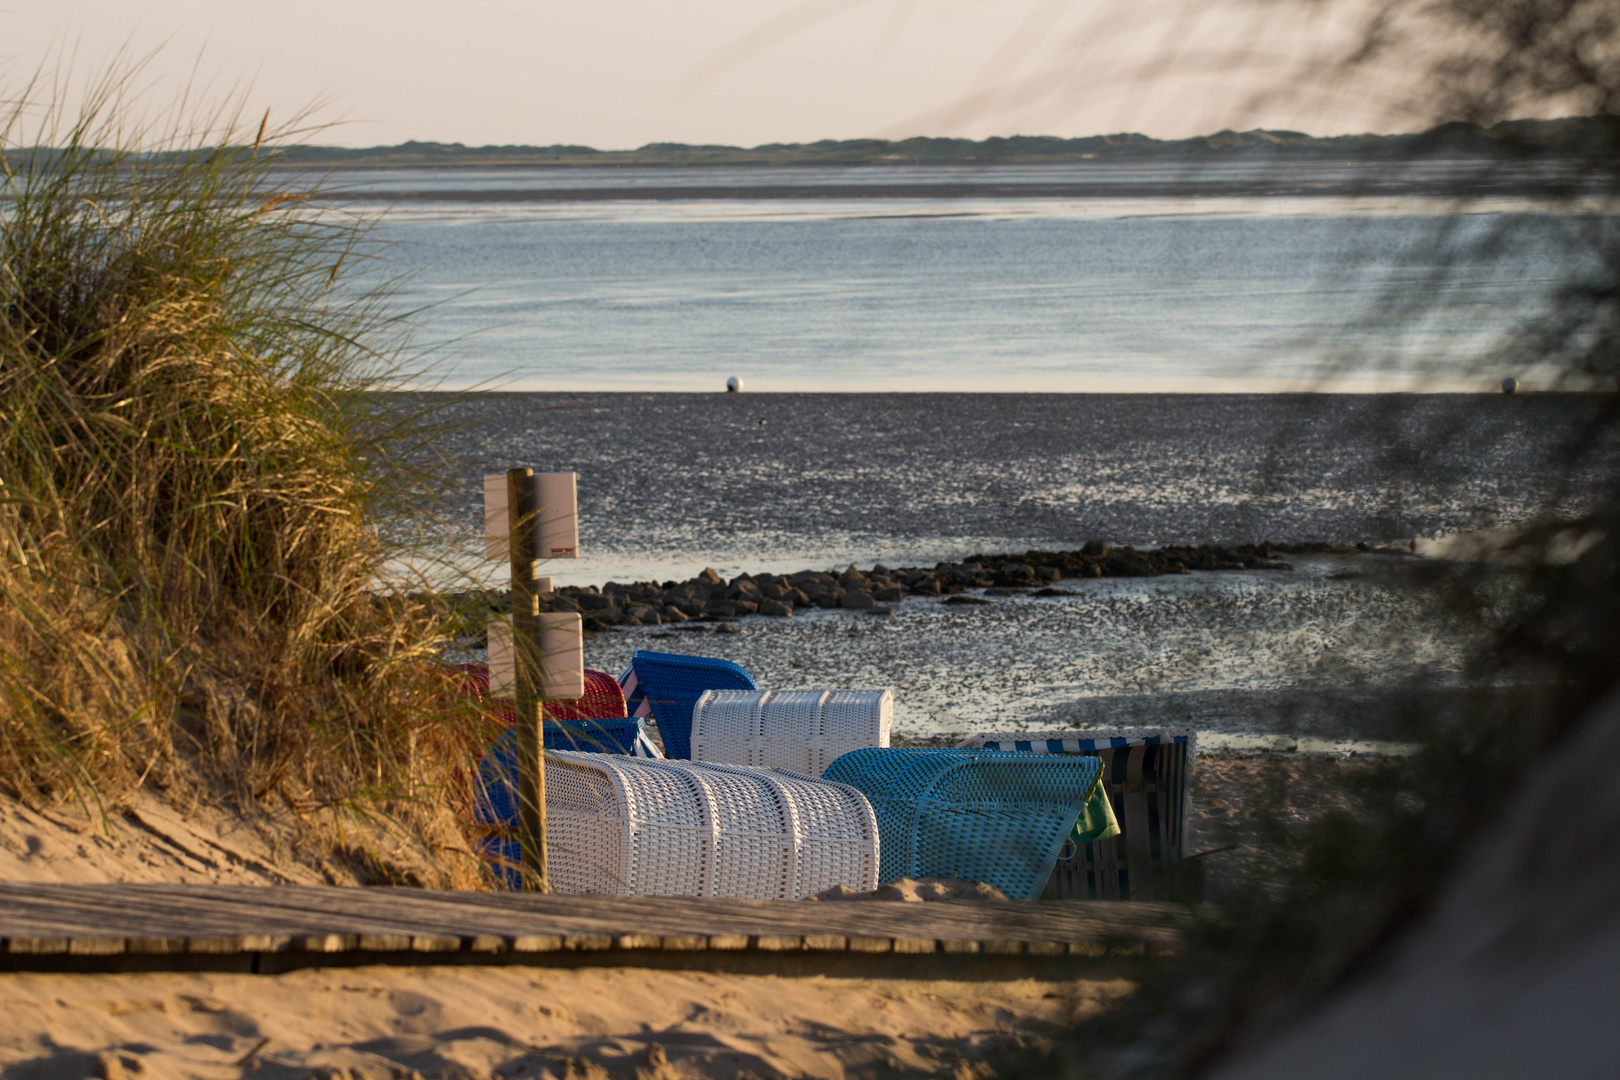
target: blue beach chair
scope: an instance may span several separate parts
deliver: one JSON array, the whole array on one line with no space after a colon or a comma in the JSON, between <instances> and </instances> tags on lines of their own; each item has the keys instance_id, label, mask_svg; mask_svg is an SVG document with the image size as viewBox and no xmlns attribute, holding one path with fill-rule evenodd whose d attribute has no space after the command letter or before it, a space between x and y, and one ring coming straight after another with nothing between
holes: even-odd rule
<instances>
[{"instance_id":1,"label":"blue beach chair","mask_svg":"<svg viewBox=\"0 0 1620 1080\"><path fill-rule=\"evenodd\" d=\"M1058 859L1042 896L1048 899L1079 899L1197 901L1203 896L1203 861L1188 858L1191 780L1196 762L1196 734L1188 728L984 734L967 739L963 748L995 749L1039 755L1073 755L1097 758L1104 766L1103 784L1122 832L1115 838L1077 844Z\"/></svg>"},{"instance_id":2,"label":"blue beach chair","mask_svg":"<svg viewBox=\"0 0 1620 1080\"><path fill-rule=\"evenodd\" d=\"M758 690L757 686L747 671L737 664L720 659L637 650L631 658L636 683L633 693L643 695L657 724L667 757L674 759L691 759L690 738L693 710L698 698L707 690ZM637 700L632 711L641 711Z\"/></svg>"},{"instance_id":3,"label":"blue beach chair","mask_svg":"<svg viewBox=\"0 0 1620 1080\"><path fill-rule=\"evenodd\" d=\"M831 763L821 779L848 784L865 793L877 816L880 838L880 882L937 875L991 883L1012 899L1038 898L1102 774L1102 765L1096 758L1060 755L1045 756L979 749L875 749L849 752Z\"/></svg>"}]
</instances>

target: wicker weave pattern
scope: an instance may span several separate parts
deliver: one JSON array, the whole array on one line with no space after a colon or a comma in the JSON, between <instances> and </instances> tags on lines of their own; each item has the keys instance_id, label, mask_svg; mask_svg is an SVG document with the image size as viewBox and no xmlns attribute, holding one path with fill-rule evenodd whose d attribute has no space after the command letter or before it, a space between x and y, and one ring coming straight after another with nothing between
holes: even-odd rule
<instances>
[{"instance_id":1,"label":"wicker weave pattern","mask_svg":"<svg viewBox=\"0 0 1620 1080\"><path fill-rule=\"evenodd\" d=\"M1078 899L1198 900L1201 891L1197 862L1181 866L1188 853L1191 779L1197 756L1196 732L1185 728L1136 729L1123 728L1085 731L981 734L963 744L1040 754L1064 754L1093 756L1104 764L1104 782L1122 831L1118 838L1082 845L1058 860L1044 894L1047 898Z\"/></svg>"},{"instance_id":2,"label":"wicker weave pattern","mask_svg":"<svg viewBox=\"0 0 1620 1080\"><path fill-rule=\"evenodd\" d=\"M823 779L847 783L863 792L872 803L882 839L881 880L889 881L904 877L945 876L992 883L1013 899L1037 898L1102 769L1096 758L1034 755L975 749L865 749L843 755L828 768Z\"/></svg>"},{"instance_id":3,"label":"wicker weave pattern","mask_svg":"<svg viewBox=\"0 0 1620 1080\"><path fill-rule=\"evenodd\" d=\"M674 759L691 759L690 736L693 706L704 691L717 689L758 690L757 685L745 669L731 662L718 659L637 650L632 657L632 665L638 686L651 708L668 757Z\"/></svg>"},{"instance_id":4,"label":"wicker weave pattern","mask_svg":"<svg viewBox=\"0 0 1620 1080\"><path fill-rule=\"evenodd\" d=\"M691 738L692 760L720 762L784 769L809 776L820 776L835 759L852 750L888 746L892 721L892 694L889 690L861 691L736 691L715 690L705 692L694 705Z\"/></svg>"},{"instance_id":5,"label":"wicker weave pattern","mask_svg":"<svg viewBox=\"0 0 1620 1080\"><path fill-rule=\"evenodd\" d=\"M559 892L778 899L800 899L840 883L859 890L875 889L879 862L878 827L871 806L857 789L773 770L642 759L607 754L547 752L547 855L553 887ZM516 824L515 772L510 759L489 755L480 769L488 795L480 807L480 818L507 825ZM485 845L489 857L516 860L516 845L508 840Z\"/></svg>"}]
</instances>

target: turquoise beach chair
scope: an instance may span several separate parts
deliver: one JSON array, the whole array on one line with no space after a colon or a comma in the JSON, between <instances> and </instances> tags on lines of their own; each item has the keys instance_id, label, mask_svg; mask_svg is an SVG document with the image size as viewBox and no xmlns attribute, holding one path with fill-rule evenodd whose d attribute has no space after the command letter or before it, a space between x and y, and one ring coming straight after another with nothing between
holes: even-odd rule
<instances>
[{"instance_id":1,"label":"turquoise beach chair","mask_svg":"<svg viewBox=\"0 0 1620 1080\"><path fill-rule=\"evenodd\" d=\"M871 801L880 828L880 881L936 876L988 882L1012 899L1037 899L1100 781L1103 765L1094 757L1030 754L978 749L904 749L874 748L845 753L830 765L821 779L855 786Z\"/></svg>"}]
</instances>

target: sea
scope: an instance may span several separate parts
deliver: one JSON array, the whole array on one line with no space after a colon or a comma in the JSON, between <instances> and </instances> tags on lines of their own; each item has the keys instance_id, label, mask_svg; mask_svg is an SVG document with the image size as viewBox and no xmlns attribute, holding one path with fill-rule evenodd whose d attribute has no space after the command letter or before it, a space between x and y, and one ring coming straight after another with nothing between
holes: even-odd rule
<instances>
[{"instance_id":1,"label":"sea","mask_svg":"<svg viewBox=\"0 0 1620 1080\"><path fill-rule=\"evenodd\" d=\"M365 281L389 281L416 328L410 380L451 422L433 449L465 498L429 523L434 555L401 566L437 584L498 584L501 567L480 560L480 475L516 466L579 473L581 558L547 566L560 584L685 580L708 566L724 573L892 566L1081 546L1325 541L1385 550L1289 558L1292 569L1066 582L1070 597L1007 596L973 608L907 598L888 616L826 610L736 621L734 634L651 626L598 635L586 644L588 665L618 672L637 648L700 653L743 662L763 687L893 687L897 734L921 737L1171 722L1194 726L1210 745L1354 750L1402 743L1363 710L1315 704L1400 693L1415 680L1457 686L1479 641L1412 590L1399 568L1444 552L1447 538L1583 508L1556 451L1585 407L1569 394L1499 392L1502 377L1545 378L1505 345L1578 265L1585 217L1510 192L1469 199L1418 193L1348 163L1279 167L1253 162L1216 166L1051 167L378 170L333 176L345 206L377 218Z\"/></svg>"},{"instance_id":2,"label":"sea","mask_svg":"<svg viewBox=\"0 0 1620 1080\"><path fill-rule=\"evenodd\" d=\"M336 181L359 209L385 209L370 279L397 278L402 305L422 308L423 383L521 390L715 391L736 376L748 392L1213 392L1338 389L1477 390L1526 371L1479 371L1478 357L1539 304L1568 268L1573 238L1594 227L1590 219L1506 195L1472 199L1392 194L1363 168L1295 167L1268 185L1266 168L1250 163L1180 167L1168 162L1152 169L990 168L423 170L342 173Z\"/></svg>"}]
</instances>

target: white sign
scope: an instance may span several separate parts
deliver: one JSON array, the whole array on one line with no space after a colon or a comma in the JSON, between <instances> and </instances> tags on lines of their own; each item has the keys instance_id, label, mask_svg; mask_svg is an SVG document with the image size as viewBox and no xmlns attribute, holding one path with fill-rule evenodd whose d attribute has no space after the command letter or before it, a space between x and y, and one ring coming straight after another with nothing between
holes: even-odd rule
<instances>
[{"instance_id":1,"label":"white sign","mask_svg":"<svg viewBox=\"0 0 1620 1080\"><path fill-rule=\"evenodd\" d=\"M537 555L539 559L578 558L577 474L572 473L535 474L537 514ZM486 559L505 560L509 558L510 513L507 503L507 478L504 473L484 476Z\"/></svg>"},{"instance_id":2,"label":"white sign","mask_svg":"<svg viewBox=\"0 0 1620 1080\"><path fill-rule=\"evenodd\" d=\"M546 612L539 615L542 693L548 698L574 699L584 696L582 618L580 614L571 612ZM488 637L490 693L495 698L513 698L516 692L515 652L512 625L509 615L490 618L487 629Z\"/></svg>"}]
</instances>

